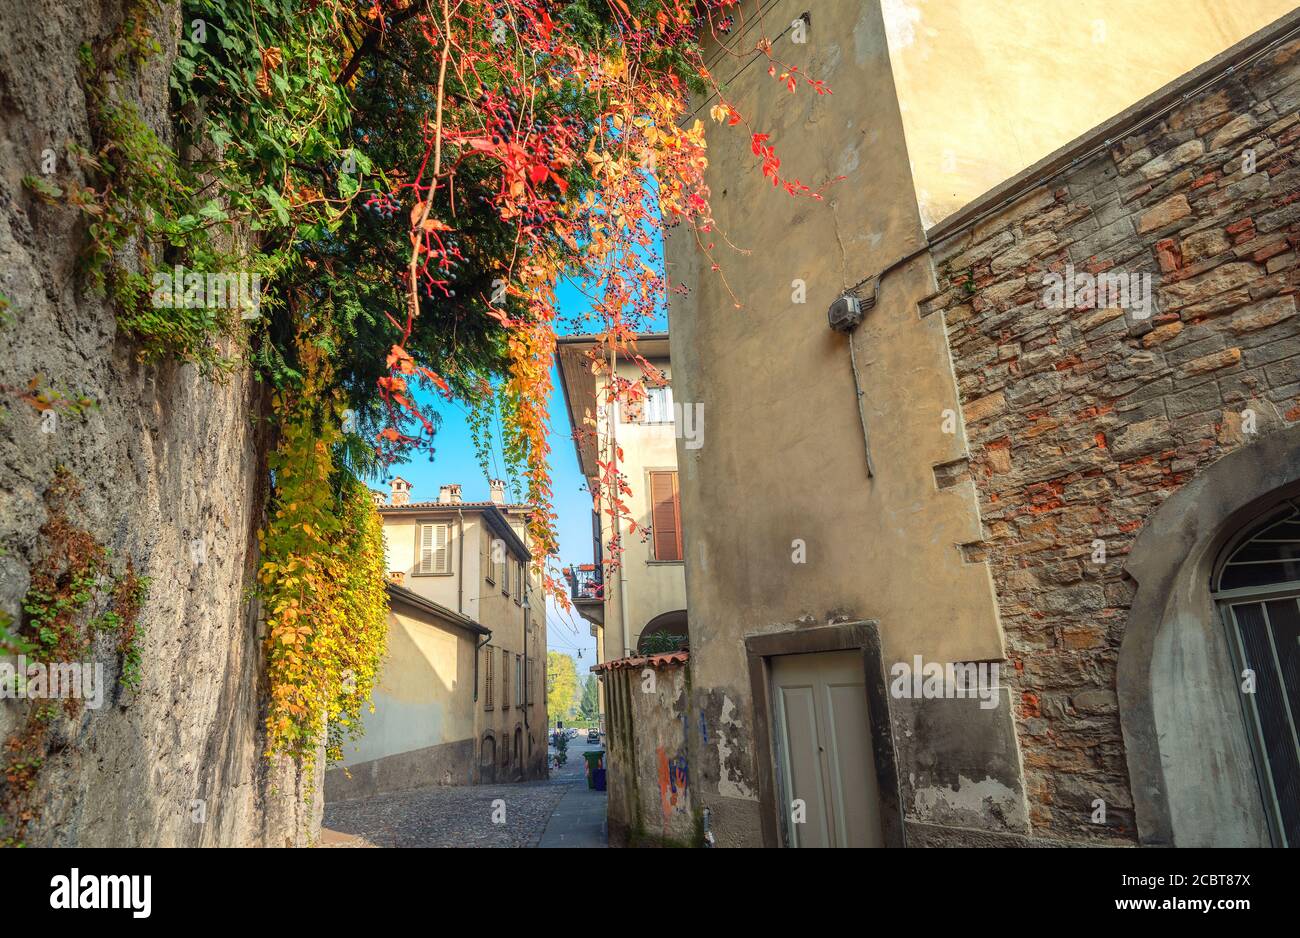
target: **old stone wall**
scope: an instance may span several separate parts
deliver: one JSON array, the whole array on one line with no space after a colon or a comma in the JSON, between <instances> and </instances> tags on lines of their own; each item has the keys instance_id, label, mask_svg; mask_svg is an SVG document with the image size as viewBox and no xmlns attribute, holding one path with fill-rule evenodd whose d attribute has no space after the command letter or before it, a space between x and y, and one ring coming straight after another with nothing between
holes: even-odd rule
<instances>
[{"instance_id":1,"label":"old stone wall","mask_svg":"<svg viewBox=\"0 0 1300 938\"><path fill-rule=\"evenodd\" d=\"M940 293L921 305L921 315L943 317L959 388L970 459L954 481L972 477L979 495L983 540L964 548L971 560L987 559L993 572L1007 649L1033 834L1047 838L1133 840L1136 834L1116 696L1116 663L1133 591L1123 563L1134 537L1166 498L1219 458L1300 420L1300 319L1298 311L1300 228L1300 42L1290 42L1196 95L1141 132L1125 136L947 243L935 255ZM1049 274L1150 274L1151 305L1145 318L1139 289L1125 308L1099 308L1085 301L1059 306L1046 292ZM1095 799L1106 801L1106 821L1093 823Z\"/></svg>"},{"instance_id":2,"label":"old stone wall","mask_svg":"<svg viewBox=\"0 0 1300 938\"><path fill-rule=\"evenodd\" d=\"M0 290L8 301L0 334L0 607L16 618L36 565L45 562L40 530L48 517L45 498L58 466L64 466L83 490L67 514L111 551L114 573L129 563L152 583L137 625L145 634L138 691L120 684L122 656L112 636L100 635L87 654L103 666L109 689L102 707L58 717L34 801L41 807L25 838L34 845L280 845L307 842L319 825L320 799L304 800L303 779L287 766L271 766L263 756L264 666L257 620L247 601L257 563L256 534L265 493L264 395L243 363L221 381L174 363L146 367L103 298L88 292L77 266L87 233L81 214L67 206L42 203L21 180L42 174L43 150L58 154L51 185L81 175L65 156L68 140L92 150L85 92L78 74L78 45L102 45L123 20L123 0L79 4L3 2L0 42ZM181 25L178 3L168 2L152 25L164 48L134 80L133 93L146 120L169 141L168 72ZM31 379L96 402L86 414L62 413L52 428L21 396ZM0 700L0 736L6 738L25 721L27 701Z\"/></svg>"},{"instance_id":3,"label":"old stone wall","mask_svg":"<svg viewBox=\"0 0 1300 938\"><path fill-rule=\"evenodd\" d=\"M697 845L697 821L691 798L691 775L687 750L689 662L661 657L624 659L603 668L607 707L606 758L610 844L682 846Z\"/></svg>"}]
</instances>

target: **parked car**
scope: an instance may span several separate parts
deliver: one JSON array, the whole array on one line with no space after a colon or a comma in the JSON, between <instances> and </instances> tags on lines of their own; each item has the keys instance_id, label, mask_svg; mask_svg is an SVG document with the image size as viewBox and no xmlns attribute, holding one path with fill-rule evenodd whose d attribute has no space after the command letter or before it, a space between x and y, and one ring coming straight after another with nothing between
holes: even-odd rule
<instances>
[{"instance_id":1,"label":"parked car","mask_svg":"<svg viewBox=\"0 0 1300 938\"><path fill-rule=\"evenodd\" d=\"M599 744L600 738L598 730L594 728L590 728L587 733L587 740L588 744Z\"/></svg>"},{"instance_id":2,"label":"parked car","mask_svg":"<svg viewBox=\"0 0 1300 938\"><path fill-rule=\"evenodd\" d=\"M568 731L568 739L576 739L578 735L578 730L575 728L570 728Z\"/></svg>"}]
</instances>

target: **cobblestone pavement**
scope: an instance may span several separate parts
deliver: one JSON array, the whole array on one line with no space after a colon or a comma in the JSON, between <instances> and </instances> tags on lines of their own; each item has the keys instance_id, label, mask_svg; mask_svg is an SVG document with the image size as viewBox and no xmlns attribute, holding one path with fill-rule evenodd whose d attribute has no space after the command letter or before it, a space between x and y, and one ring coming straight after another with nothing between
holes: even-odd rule
<instances>
[{"instance_id":1,"label":"cobblestone pavement","mask_svg":"<svg viewBox=\"0 0 1300 938\"><path fill-rule=\"evenodd\" d=\"M570 743L569 764L553 770L550 780L479 786L435 786L326 804L320 847L537 847L560 800L579 783L585 790L584 765L580 756L586 744ZM494 801L503 802L505 824L493 823Z\"/></svg>"},{"instance_id":2,"label":"cobblestone pavement","mask_svg":"<svg viewBox=\"0 0 1300 938\"><path fill-rule=\"evenodd\" d=\"M544 781L478 786L437 786L326 804L321 846L387 847L536 847L551 815L570 784ZM505 824L493 823L494 809L503 807Z\"/></svg>"}]
</instances>

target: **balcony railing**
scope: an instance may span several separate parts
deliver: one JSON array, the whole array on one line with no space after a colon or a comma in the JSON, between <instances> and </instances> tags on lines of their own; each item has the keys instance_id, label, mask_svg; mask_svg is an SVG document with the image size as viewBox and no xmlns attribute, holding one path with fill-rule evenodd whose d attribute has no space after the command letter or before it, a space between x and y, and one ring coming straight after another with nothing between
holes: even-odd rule
<instances>
[{"instance_id":1,"label":"balcony railing","mask_svg":"<svg viewBox=\"0 0 1300 938\"><path fill-rule=\"evenodd\" d=\"M599 565L591 564L584 564L569 568L565 571L570 588L571 597L574 601L591 600L602 601L604 596L603 574Z\"/></svg>"}]
</instances>

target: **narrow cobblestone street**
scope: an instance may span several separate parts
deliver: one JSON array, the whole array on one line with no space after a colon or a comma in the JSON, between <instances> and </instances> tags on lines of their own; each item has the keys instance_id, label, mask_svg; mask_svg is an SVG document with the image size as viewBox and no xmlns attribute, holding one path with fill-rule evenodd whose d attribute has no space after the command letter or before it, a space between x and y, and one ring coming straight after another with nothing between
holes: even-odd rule
<instances>
[{"instance_id":1,"label":"narrow cobblestone street","mask_svg":"<svg viewBox=\"0 0 1300 938\"><path fill-rule=\"evenodd\" d=\"M568 764L553 771L549 780L480 786L436 786L326 804L320 847L604 847L605 793L587 790L582 752L595 748L576 741L570 742Z\"/></svg>"}]
</instances>

